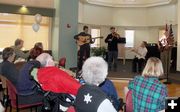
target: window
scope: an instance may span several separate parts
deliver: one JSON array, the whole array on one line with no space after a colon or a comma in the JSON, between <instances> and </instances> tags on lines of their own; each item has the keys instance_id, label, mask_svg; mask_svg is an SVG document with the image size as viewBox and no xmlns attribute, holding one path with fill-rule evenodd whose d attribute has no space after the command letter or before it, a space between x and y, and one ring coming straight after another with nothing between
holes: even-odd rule
<instances>
[{"instance_id":1,"label":"window","mask_svg":"<svg viewBox=\"0 0 180 112\"><path fill-rule=\"evenodd\" d=\"M32 25L35 23L34 16L26 15L14 14L4 13L0 13L0 50L1 52L3 48L8 47L14 45L14 41L18 38L24 40L24 49L27 50L31 49L34 45L37 42L41 42L43 43L43 47L45 50L49 50L50 30L50 22L51 22L49 17L44 17L43 15L42 20L40 26L40 28L38 32L34 32L32 28Z\"/></svg>"},{"instance_id":2,"label":"window","mask_svg":"<svg viewBox=\"0 0 180 112\"><path fill-rule=\"evenodd\" d=\"M164 36L165 30L159 30L159 39L160 39L165 36L165 34Z\"/></svg>"},{"instance_id":3,"label":"window","mask_svg":"<svg viewBox=\"0 0 180 112\"><path fill-rule=\"evenodd\" d=\"M126 43L125 47L134 47L134 30L125 30Z\"/></svg>"},{"instance_id":4,"label":"window","mask_svg":"<svg viewBox=\"0 0 180 112\"><path fill-rule=\"evenodd\" d=\"M97 37L100 37L100 29L91 29L92 40L94 37L95 39L96 37L95 41L92 45L91 43L91 47L100 47L100 38L96 38ZM94 41L95 40L93 40L93 41Z\"/></svg>"}]
</instances>

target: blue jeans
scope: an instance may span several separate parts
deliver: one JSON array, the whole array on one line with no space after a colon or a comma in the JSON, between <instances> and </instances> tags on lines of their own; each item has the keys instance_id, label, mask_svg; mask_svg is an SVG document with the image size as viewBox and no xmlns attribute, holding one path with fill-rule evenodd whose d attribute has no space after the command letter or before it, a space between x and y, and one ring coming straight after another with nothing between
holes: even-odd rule
<instances>
[{"instance_id":1,"label":"blue jeans","mask_svg":"<svg viewBox=\"0 0 180 112\"><path fill-rule=\"evenodd\" d=\"M112 62L113 62L113 66L115 70L117 67L117 63L118 51L108 51L108 65L110 70L112 66Z\"/></svg>"}]
</instances>

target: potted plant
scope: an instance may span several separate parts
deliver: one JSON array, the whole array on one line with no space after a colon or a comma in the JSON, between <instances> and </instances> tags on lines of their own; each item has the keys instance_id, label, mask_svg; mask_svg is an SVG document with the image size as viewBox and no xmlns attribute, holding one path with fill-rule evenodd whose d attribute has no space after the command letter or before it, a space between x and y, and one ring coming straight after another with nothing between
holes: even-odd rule
<instances>
[{"instance_id":1,"label":"potted plant","mask_svg":"<svg viewBox=\"0 0 180 112\"><path fill-rule=\"evenodd\" d=\"M93 56L100 56L104 57L106 53L106 48L104 47L94 47L94 49L93 47L91 51Z\"/></svg>"}]
</instances>

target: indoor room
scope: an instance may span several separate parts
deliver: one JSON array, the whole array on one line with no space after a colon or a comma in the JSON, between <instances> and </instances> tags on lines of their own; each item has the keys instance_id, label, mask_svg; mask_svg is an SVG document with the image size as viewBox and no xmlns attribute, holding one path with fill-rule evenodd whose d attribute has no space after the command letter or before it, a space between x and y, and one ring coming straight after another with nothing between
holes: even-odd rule
<instances>
[{"instance_id":1,"label":"indoor room","mask_svg":"<svg viewBox=\"0 0 180 112\"><path fill-rule=\"evenodd\" d=\"M0 112L25 112L29 111L34 112L125 112L168 112L175 111L180 109L180 98L178 99L180 95L180 35L180 0L17 0L0 0L0 99Z\"/></svg>"}]
</instances>

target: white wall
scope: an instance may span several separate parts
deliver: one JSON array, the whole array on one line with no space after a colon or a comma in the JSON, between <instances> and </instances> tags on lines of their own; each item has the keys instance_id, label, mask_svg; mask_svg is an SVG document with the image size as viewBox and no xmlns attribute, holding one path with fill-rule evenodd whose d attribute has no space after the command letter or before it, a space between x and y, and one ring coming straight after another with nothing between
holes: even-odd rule
<instances>
[{"instance_id":1,"label":"white wall","mask_svg":"<svg viewBox=\"0 0 180 112\"><path fill-rule=\"evenodd\" d=\"M96 25L106 25L125 26L160 26L165 24L166 20L169 21L173 21L173 24L177 24L177 5L175 4L168 5L155 7L147 8L116 8L106 7L94 5L79 3L79 23L93 24Z\"/></svg>"},{"instance_id":2,"label":"white wall","mask_svg":"<svg viewBox=\"0 0 180 112\"><path fill-rule=\"evenodd\" d=\"M79 2L78 13L78 22L82 23L83 21L83 20L84 14L83 16L84 12L84 7L83 3Z\"/></svg>"},{"instance_id":3,"label":"white wall","mask_svg":"<svg viewBox=\"0 0 180 112\"><path fill-rule=\"evenodd\" d=\"M83 19L80 20L84 20L80 22L80 21L78 22L83 23L85 23L99 25L112 25L113 23L112 18L113 20L112 16L113 18L113 8L105 7L98 7L94 5L83 5L83 8L84 10L80 12L84 14L81 14L79 12L79 16L81 17L78 17ZM82 18L81 16L81 15L84 16ZM82 6L81 7L82 9Z\"/></svg>"},{"instance_id":4,"label":"white wall","mask_svg":"<svg viewBox=\"0 0 180 112\"><path fill-rule=\"evenodd\" d=\"M147 19L148 23L147 21L147 26L158 26L163 25L167 22L165 21L169 22L167 21L172 21L173 24L177 24L177 18L176 14L177 16L176 10L177 12L176 8L177 10L177 5L175 4L171 5L168 5L156 7L147 8Z\"/></svg>"},{"instance_id":5,"label":"white wall","mask_svg":"<svg viewBox=\"0 0 180 112\"><path fill-rule=\"evenodd\" d=\"M147 14L147 10L144 8L114 8L112 13L113 15L113 25L120 26L147 26L147 18L146 20Z\"/></svg>"}]
</instances>

